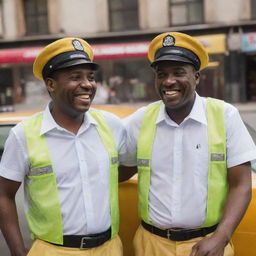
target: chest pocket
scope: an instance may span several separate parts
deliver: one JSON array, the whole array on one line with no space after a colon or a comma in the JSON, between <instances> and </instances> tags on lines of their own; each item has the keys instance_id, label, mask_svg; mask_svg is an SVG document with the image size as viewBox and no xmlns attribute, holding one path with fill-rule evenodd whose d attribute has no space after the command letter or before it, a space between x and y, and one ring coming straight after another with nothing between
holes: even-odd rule
<instances>
[{"instance_id":1,"label":"chest pocket","mask_svg":"<svg viewBox=\"0 0 256 256\"><path fill-rule=\"evenodd\" d=\"M195 174L199 180L203 180L207 185L208 173L208 148L207 143L203 145L201 144L199 144L195 145L195 148L196 164L194 168Z\"/></svg>"}]
</instances>

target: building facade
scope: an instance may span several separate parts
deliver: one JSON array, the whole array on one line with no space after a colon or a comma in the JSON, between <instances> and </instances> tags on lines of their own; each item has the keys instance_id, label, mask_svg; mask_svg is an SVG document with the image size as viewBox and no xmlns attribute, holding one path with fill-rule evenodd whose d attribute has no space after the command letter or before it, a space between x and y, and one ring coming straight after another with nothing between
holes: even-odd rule
<instances>
[{"instance_id":1,"label":"building facade","mask_svg":"<svg viewBox=\"0 0 256 256\"><path fill-rule=\"evenodd\" d=\"M128 0L30 0L0 0L0 105L24 103L30 105L35 101L40 102L43 98L48 99L48 95L42 83L34 78L32 72L32 62L43 46L57 39L67 36L81 37L87 40L93 47L96 61L100 64L102 68L97 75L99 86L96 103L111 103L145 101L151 101L157 99L154 90L154 75L147 59L147 48L150 41L159 33L170 31L180 31L197 37L205 46L209 53L210 59L209 66L201 73L201 81L197 91L204 96L210 96L226 100L230 102L244 102L256 99L256 0Z\"/></svg>"}]
</instances>

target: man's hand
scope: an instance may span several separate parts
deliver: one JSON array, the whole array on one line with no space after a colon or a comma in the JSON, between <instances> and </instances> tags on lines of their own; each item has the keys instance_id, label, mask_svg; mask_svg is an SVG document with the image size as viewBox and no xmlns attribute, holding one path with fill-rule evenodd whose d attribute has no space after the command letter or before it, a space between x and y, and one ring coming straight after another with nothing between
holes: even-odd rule
<instances>
[{"instance_id":1,"label":"man's hand","mask_svg":"<svg viewBox=\"0 0 256 256\"><path fill-rule=\"evenodd\" d=\"M192 247L192 251L190 255L188 256L223 256L225 247L227 245L228 241L228 239L223 236L222 236L215 234L211 235L213 236L207 237L205 238Z\"/></svg>"},{"instance_id":2,"label":"man's hand","mask_svg":"<svg viewBox=\"0 0 256 256\"><path fill-rule=\"evenodd\" d=\"M195 245L193 246L191 254L188 256L223 256L225 247L229 241L234 231L241 220L248 206L251 199L251 167L249 162L228 169L228 176L229 190L222 218L215 232L209 237L203 239Z\"/></svg>"}]
</instances>

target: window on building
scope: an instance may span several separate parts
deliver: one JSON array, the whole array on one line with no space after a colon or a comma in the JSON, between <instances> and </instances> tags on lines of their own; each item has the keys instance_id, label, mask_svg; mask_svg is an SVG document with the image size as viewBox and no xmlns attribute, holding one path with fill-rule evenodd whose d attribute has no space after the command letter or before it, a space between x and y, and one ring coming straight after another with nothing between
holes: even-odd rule
<instances>
[{"instance_id":1,"label":"window on building","mask_svg":"<svg viewBox=\"0 0 256 256\"><path fill-rule=\"evenodd\" d=\"M1 86L0 91L0 112L2 112L2 106L9 105L10 105L14 102L12 100L13 82L13 74L12 69L8 67L4 68L1 67L0 70L0 82Z\"/></svg>"},{"instance_id":2,"label":"window on building","mask_svg":"<svg viewBox=\"0 0 256 256\"><path fill-rule=\"evenodd\" d=\"M180 25L195 24L202 23L203 21L203 0L170 0L169 9L170 25Z\"/></svg>"},{"instance_id":3,"label":"window on building","mask_svg":"<svg viewBox=\"0 0 256 256\"><path fill-rule=\"evenodd\" d=\"M139 25L138 24L138 0L109 0L109 9L110 23L110 27L111 31L116 31L129 30L138 29Z\"/></svg>"},{"instance_id":4,"label":"window on building","mask_svg":"<svg viewBox=\"0 0 256 256\"><path fill-rule=\"evenodd\" d=\"M251 10L252 14L251 12L252 18L252 19L256 19L256 0L251 0Z\"/></svg>"},{"instance_id":5,"label":"window on building","mask_svg":"<svg viewBox=\"0 0 256 256\"><path fill-rule=\"evenodd\" d=\"M4 36L3 35L3 7L2 0L0 0L0 37Z\"/></svg>"},{"instance_id":6,"label":"window on building","mask_svg":"<svg viewBox=\"0 0 256 256\"><path fill-rule=\"evenodd\" d=\"M48 34L48 25L47 4L47 0L24 0L24 9L26 28L26 34L30 35L37 34Z\"/></svg>"}]
</instances>

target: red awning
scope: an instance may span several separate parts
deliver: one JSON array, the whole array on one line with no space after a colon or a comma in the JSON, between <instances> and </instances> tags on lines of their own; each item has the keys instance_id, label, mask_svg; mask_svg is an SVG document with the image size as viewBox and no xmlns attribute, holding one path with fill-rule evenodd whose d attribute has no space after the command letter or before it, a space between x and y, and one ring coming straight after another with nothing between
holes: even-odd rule
<instances>
[{"instance_id":1,"label":"red awning","mask_svg":"<svg viewBox=\"0 0 256 256\"><path fill-rule=\"evenodd\" d=\"M109 44L92 45L93 50L94 54L96 60L110 59L119 58L129 58L145 56L147 55L148 48L149 42L137 42L135 43ZM25 48L2 49L0 51L0 64L24 63L28 63L33 62L36 57L42 49L44 47L23 47Z\"/></svg>"}]
</instances>

